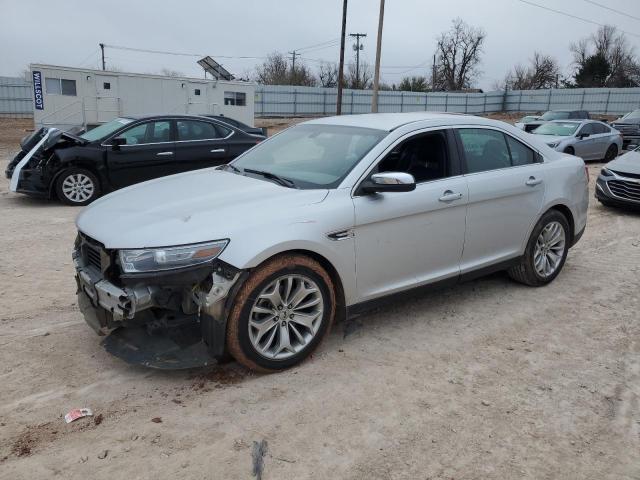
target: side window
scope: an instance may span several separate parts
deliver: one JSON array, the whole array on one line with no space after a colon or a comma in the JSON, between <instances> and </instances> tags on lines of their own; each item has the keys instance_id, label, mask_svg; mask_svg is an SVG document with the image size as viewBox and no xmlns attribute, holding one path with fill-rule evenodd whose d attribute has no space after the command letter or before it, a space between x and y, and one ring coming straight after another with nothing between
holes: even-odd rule
<instances>
[{"instance_id":1,"label":"side window","mask_svg":"<svg viewBox=\"0 0 640 480\"><path fill-rule=\"evenodd\" d=\"M596 123L594 124L593 124L595 131L596 134L601 134L610 133L610 128L604 124Z\"/></svg>"},{"instance_id":2,"label":"side window","mask_svg":"<svg viewBox=\"0 0 640 480\"><path fill-rule=\"evenodd\" d=\"M215 126L211 123L199 121L187 120L178 120L177 122L178 140L183 141L190 141L220 138L220 136Z\"/></svg>"},{"instance_id":3,"label":"side window","mask_svg":"<svg viewBox=\"0 0 640 480\"><path fill-rule=\"evenodd\" d=\"M221 125L216 124L215 127L217 132L217 137L220 138L224 138L228 136L232 131L232 129L226 127Z\"/></svg>"},{"instance_id":4,"label":"side window","mask_svg":"<svg viewBox=\"0 0 640 480\"><path fill-rule=\"evenodd\" d=\"M170 121L158 121L156 122L148 122L137 125L127 130L119 135L118 136L126 139L126 145L132 145L150 143L168 142L171 140L170 127Z\"/></svg>"},{"instance_id":5,"label":"side window","mask_svg":"<svg viewBox=\"0 0 640 480\"><path fill-rule=\"evenodd\" d=\"M152 143L167 142L171 141L170 125L170 121L159 121L155 122L151 122L148 128L146 138L146 143Z\"/></svg>"},{"instance_id":6,"label":"side window","mask_svg":"<svg viewBox=\"0 0 640 480\"><path fill-rule=\"evenodd\" d=\"M246 106L246 93L242 92L236 92L224 91L224 105Z\"/></svg>"},{"instance_id":7,"label":"side window","mask_svg":"<svg viewBox=\"0 0 640 480\"><path fill-rule=\"evenodd\" d=\"M145 143L145 139L148 123L143 123L130 128L117 136L126 139L126 145L133 145L138 144Z\"/></svg>"},{"instance_id":8,"label":"side window","mask_svg":"<svg viewBox=\"0 0 640 480\"><path fill-rule=\"evenodd\" d=\"M412 138L407 140L396 147L378 164L376 172L405 172L413 175L417 183L440 179L450 175L450 163L445 130L431 133L419 134Z\"/></svg>"},{"instance_id":9,"label":"side window","mask_svg":"<svg viewBox=\"0 0 640 480\"><path fill-rule=\"evenodd\" d=\"M515 139L508 135L505 135L507 139L507 142L511 156L511 162L512 166L518 166L532 164L536 162L536 157L534 151L519 141Z\"/></svg>"},{"instance_id":10,"label":"side window","mask_svg":"<svg viewBox=\"0 0 640 480\"><path fill-rule=\"evenodd\" d=\"M46 90L48 94L53 94L69 96L77 96L76 87L76 81L74 80L56 78L50 77L45 77L45 84Z\"/></svg>"},{"instance_id":11,"label":"side window","mask_svg":"<svg viewBox=\"0 0 640 480\"><path fill-rule=\"evenodd\" d=\"M505 168L511 166L511 160L505 137L502 133L494 130L484 129L461 129L458 131L461 140L465 155L468 173L473 173Z\"/></svg>"},{"instance_id":12,"label":"side window","mask_svg":"<svg viewBox=\"0 0 640 480\"><path fill-rule=\"evenodd\" d=\"M587 134L591 135L596 133L595 131L594 124L590 123L586 123L588 124L583 125L578 135Z\"/></svg>"}]
</instances>

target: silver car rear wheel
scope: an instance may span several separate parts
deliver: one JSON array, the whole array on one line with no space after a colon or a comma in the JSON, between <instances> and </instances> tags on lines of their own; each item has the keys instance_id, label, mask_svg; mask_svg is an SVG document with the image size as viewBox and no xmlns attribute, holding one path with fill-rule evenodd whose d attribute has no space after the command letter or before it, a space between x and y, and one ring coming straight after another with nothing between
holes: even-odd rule
<instances>
[{"instance_id":1,"label":"silver car rear wheel","mask_svg":"<svg viewBox=\"0 0 640 480\"><path fill-rule=\"evenodd\" d=\"M537 239L534 254L534 266L539 276L547 278L553 275L561 264L564 256L566 245L565 230L559 222L555 221L546 225L540 233Z\"/></svg>"},{"instance_id":2,"label":"silver car rear wheel","mask_svg":"<svg viewBox=\"0 0 640 480\"><path fill-rule=\"evenodd\" d=\"M319 287L312 279L300 274L292 274L278 277L263 289L258 296L252 307L248 324L249 338L254 349L262 356L270 360L284 360L304 350L314 339L322 322L324 307L324 301Z\"/></svg>"}]
</instances>

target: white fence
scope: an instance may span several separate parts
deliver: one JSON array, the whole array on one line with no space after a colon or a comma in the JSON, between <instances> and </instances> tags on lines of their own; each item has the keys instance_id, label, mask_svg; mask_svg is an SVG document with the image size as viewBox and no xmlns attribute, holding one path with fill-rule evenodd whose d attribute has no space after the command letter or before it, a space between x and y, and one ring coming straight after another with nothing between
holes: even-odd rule
<instances>
[{"instance_id":1,"label":"white fence","mask_svg":"<svg viewBox=\"0 0 640 480\"><path fill-rule=\"evenodd\" d=\"M429 93L394 91L379 91L378 112L389 112L437 111L476 114L498 112L543 112L548 110L575 109L587 110L594 114L620 115L640 107L640 88L628 88L612 89L603 88L599 89L556 89L542 90L475 93L457 93L437 92ZM255 115L263 117L333 115L336 111L337 89L333 88L280 86L258 86L256 90L255 105ZM368 90L353 90L345 89L343 93L342 113L347 114L366 113L370 112L372 91Z\"/></svg>"},{"instance_id":2,"label":"white fence","mask_svg":"<svg viewBox=\"0 0 640 480\"><path fill-rule=\"evenodd\" d=\"M561 89L475 93L457 93L437 92L429 93L390 91L379 92L379 112L441 111L475 114L498 112L540 112L563 109L583 109L595 114L620 115L640 107L640 88L622 88L614 89L601 88L597 89ZM313 116L332 115L336 112L337 89L316 87L272 86L258 85L255 94L255 116L262 117ZM33 117L32 83L18 77L0 77L0 117ZM366 90L356 90L344 89L342 113L349 114L370 112L372 91Z\"/></svg>"},{"instance_id":3,"label":"white fence","mask_svg":"<svg viewBox=\"0 0 640 480\"><path fill-rule=\"evenodd\" d=\"M29 118L33 116L33 100L31 83L26 81L22 78L18 77L0 77L0 118Z\"/></svg>"}]
</instances>

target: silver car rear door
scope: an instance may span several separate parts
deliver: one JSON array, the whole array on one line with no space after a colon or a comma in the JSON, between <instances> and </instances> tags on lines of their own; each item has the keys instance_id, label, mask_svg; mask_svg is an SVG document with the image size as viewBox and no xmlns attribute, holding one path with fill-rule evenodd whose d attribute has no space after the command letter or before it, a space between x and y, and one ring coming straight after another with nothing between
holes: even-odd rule
<instances>
[{"instance_id":1,"label":"silver car rear door","mask_svg":"<svg viewBox=\"0 0 640 480\"><path fill-rule=\"evenodd\" d=\"M459 147L463 156L469 191L465 243L461 266L462 274L502 262L522 254L531 225L537 219L544 199L545 179L540 156L533 148L497 129L475 127L461 128L457 129Z\"/></svg>"},{"instance_id":2,"label":"silver car rear door","mask_svg":"<svg viewBox=\"0 0 640 480\"><path fill-rule=\"evenodd\" d=\"M447 279L457 280L464 241L466 208L468 195L466 180L462 175L453 132L447 128L413 133L402 138L389 147L360 180L365 181L374 173L389 171L401 171L413 174L416 178L416 189L410 192L394 193L360 194L357 185L354 191L356 264L357 286L359 298L363 301L416 286Z\"/></svg>"}]
</instances>

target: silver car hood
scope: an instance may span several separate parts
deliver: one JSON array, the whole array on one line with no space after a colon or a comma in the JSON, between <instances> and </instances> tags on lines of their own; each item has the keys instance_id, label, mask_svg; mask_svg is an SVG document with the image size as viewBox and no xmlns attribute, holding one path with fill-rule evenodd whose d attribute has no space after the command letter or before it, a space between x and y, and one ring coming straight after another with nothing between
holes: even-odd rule
<instances>
[{"instance_id":1,"label":"silver car hood","mask_svg":"<svg viewBox=\"0 0 640 480\"><path fill-rule=\"evenodd\" d=\"M622 173L640 174L640 152L636 151L631 151L606 164L606 167L612 170Z\"/></svg>"},{"instance_id":2,"label":"silver car hood","mask_svg":"<svg viewBox=\"0 0 640 480\"><path fill-rule=\"evenodd\" d=\"M76 221L77 228L83 233L100 242L107 248L145 248L187 244L227 238L234 232L245 230L248 222L258 218L263 222L267 216L276 220L296 214L296 210L323 201L329 190L299 190L280 186L269 181L213 169L205 169L161 178L136 185L114 192L96 201L81 212Z\"/></svg>"}]
</instances>

